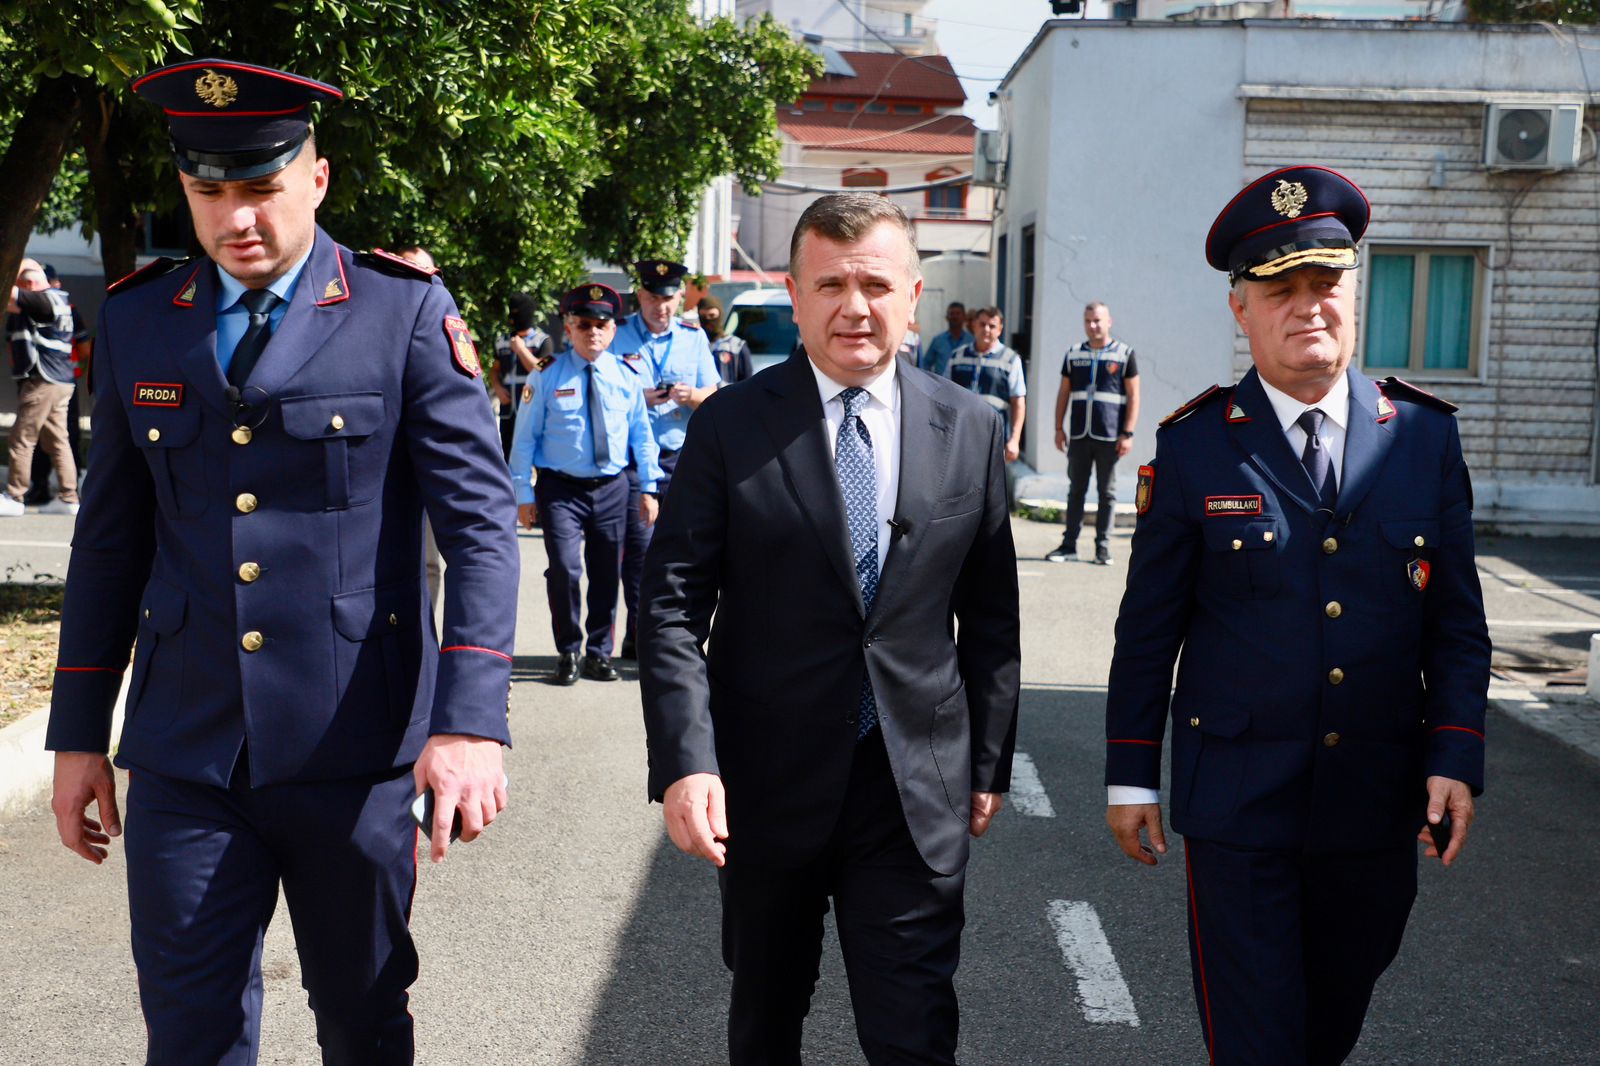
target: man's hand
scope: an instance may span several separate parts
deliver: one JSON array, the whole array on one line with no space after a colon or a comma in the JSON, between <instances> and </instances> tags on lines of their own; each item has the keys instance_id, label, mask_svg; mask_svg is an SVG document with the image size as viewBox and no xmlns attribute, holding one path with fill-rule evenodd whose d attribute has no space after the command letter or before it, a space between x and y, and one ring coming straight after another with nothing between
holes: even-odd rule
<instances>
[{"instance_id":1,"label":"man's hand","mask_svg":"<svg viewBox=\"0 0 1600 1066\"><path fill-rule=\"evenodd\" d=\"M1054 443L1058 451L1065 452L1067 447L1067 437L1064 430L1057 428L1054 435Z\"/></svg>"},{"instance_id":2,"label":"man's hand","mask_svg":"<svg viewBox=\"0 0 1600 1066\"><path fill-rule=\"evenodd\" d=\"M973 791L971 795L971 803L969 817L969 832L973 838L981 837L988 829L993 819L1002 809L1004 802L1004 795L999 793Z\"/></svg>"},{"instance_id":3,"label":"man's hand","mask_svg":"<svg viewBox=\"0 0 1600 1066\"><path fill-rule=\"evenodd\" d=\"M652 494L642 494L640 502L640 518L648 526L653 526L659 513L659 502L656 496Z\"/></svg>"},{"instance_id":4,"label":"man's hand","mask_svg":"<svg viewBox=\"0 0 1600 1066\"><path fill-rule=\"evenodd\" d=\"M459 808L462 819L461 842L469 842L475 839L507 805L508 799L504 781L502 747L499 741L468 735L441 734L430 737L413 769L417 795L431 787L435 794L430 856L434 863L442 862L445 857L455 813Z\"/></svg>"},{"instance_id":5,"label":"man's hand","mask_svg":"<svg viewBox=\"0 0 1600 1066\"><path fill-rule=\"evenodd\" d=\"M663 798L665 822L670 839L683 853L704 858L719 868L725 864L727 827L725 790L719 776L708 773L696 773L678 780L667 788Z\"/></svg>"},{"instance_id":6,"label":"man's hand","mask_svg":"<svg viewBox=\"0 0 1600 1066\"><path fill-rule=\"evenodd\" d=\"M105 755L94 753L57 752L55 758L52 809L56 819L59 838L65 847L97 865L106 858L109 839L122 833L115 789L115 780L109 759ZM87 806L92 801L96 803L99 822L87 816Z\"/></svg>"},{"instance_id":7,"label":"man's hand","mask_svg":"<svg viewBox=\"0 0 1600 1066\"><path fill-rule=\"evenodd\" d=\"M536 529L538 522L538 512L536 504L523 504L518 506L518 520L523 527L530 530Z\"/></svg>"},{"instance_id":8,"label":"man's hand","mask_svg":"<svg viewBox=\"0 0 1600 1066\"><path fill-rule=\"evenodd\" d=\"M645 389L644 394L647 405L651 407L659 406L670 401L673 387L669 386L663 386L655 389Z\"/></svg>"},{"instance_id":9,"label":"man's hand","mask_svg":"<svg viewBox=\"0 0 1600 1066\"><path fill-rule=\"evenodd\" d=\"M1428 826L1439 823L1444 812L1448 811L1452 820L1451 841L1441 858L1426 826L1418 832L1418 841L1428 846L1425 857L1439 857L1446 868L1453 864L1463 849L1474 814L1474 805L1470 788L1466 783L1441 776L1429 776L1426 783L1429 796L1426 818Z\"/></svg>"},{"instance_id":10,"label":"man's hand","mask_svg":"<svg viewBox=\"0 0 1600 1066\"><path fill-rule=\"evenodd\" d=\"M1132 449L1132 437L1119 437L1116 443L1116 449L1118 458L1125 457Z\"/></svg>"},{"instance_id":11,"label":"man's hand","mask_svg":"<svg viewBox=\"0 0 1600 1066\"><path fill-rule=\"evenodd\" d=\"M512 396L509 390L503 384L495 383L493 387L496 400L504 407L509 407L512 401Z\"/></svg>"},{"instance_id":12,"label":"man's hand","mask_svg":"<svg viewBox=\"0 0 1600 1066\"><path fill-rule=\"evenodd\" d=\"M667 398L674 402L691 410L696 409L716 390L716 386L709 386L702 388L695 388L687 383L679 383L670 386L667 390Z\"/></svg>"},{"instance_id":13,"label":"man's hand","mask_svg":"<svg viewBox=\"0 0 1600 1066\"><path fill-rule=\"evenodd\" d=\"M1019 442L1014 439L1008 439L1005 444L1004 449L1004 458L1007 463L1014 462L1020 457L1020 447Z\"/></svg>"},{"instance_id":14,"label":"man's hand","mask_svg":"<svg viewBox=\"0 0 1600 1066\"><path fill-rule=\"evenodd\" d=\"M1118 844L1127 856L1146 865L1158 865L1156 854L1165 854L1167 850L1159 804L1108 804L1106 820ZM1145 845L1141 839L1141 830L1147 830L1151 845Z\"/></svg>"}]
</instances>

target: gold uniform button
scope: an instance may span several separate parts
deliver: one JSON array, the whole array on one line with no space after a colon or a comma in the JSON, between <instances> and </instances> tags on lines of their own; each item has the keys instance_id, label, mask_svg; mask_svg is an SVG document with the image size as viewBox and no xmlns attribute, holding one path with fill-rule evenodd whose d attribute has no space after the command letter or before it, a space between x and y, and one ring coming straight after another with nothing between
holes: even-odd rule
<instances>
[{"instance_id":1,"label":"gold uniform button","mask_svg":"<svg viewBox=\"0 0 1600 1066\"><path fill-rule=\"evenodd\" d=\"M397 626L399 621L397 615L392 612L388 617L388 623L392 626Z\"/></svg>"},{"instance_id":2,"label":"gold uniform button","mask_svg":"<svg viewBox=\"0 0 1600 1066\"><path fill-rule=\"evenodd\" d=\"M1330 684L1335 685L1341 684L1344 679L1345 675L1344 671L1340 668L1335 667L1329 671L1327 677Z\"/></svg>"},{"instance_id":3,"label":"gold uniform button","mask_svg":"<svg viewBox=\"0 0 1600 1066\"><path fill-rule=\"evenodd\" d=\"M1243 541L1239 539L1234 539L1232 542L1232 549L1237 551L1242 549L1243 545Z\"/></svg>"},{"instance_id":4,"label":"gold uniform button","mask_svg":"<svg viewBox=\"0 0 1600 1066\"><path fill-rule=\"evenodd\" d=\"M257 497L253 494L249 493L241 493L236 498L236 507L239 512L248 514L257 509L258 503Z\"/></svg>"},{"instance_id":5,"label":"gold uniform button","mask_svg":"<svg viewBox=\"0 0 1600 1066\"><path fill-rule=\"evenodd\" d=\"M1275 532L1271 531L1267 531L1263 533L1263 543L1272 543L1275 538Z\"/></svg>"},{"instance_id":6,"label":"gold uniform button","mask_svg":"<svg viewBox=\"0 0 1600 1066\"><path fill-rule=\"evenodd\" d=\"M1322 740L1323 746L1330 748L1335 747L1341 742L1341 737L1339 733L1335 732L1330 732L1324 736Z\"/></svg>"},{"instance_id":7,"label":"gold uniform button","mask_svg":"<svg viewBox=\"0 0 1600 1066\"><path fill-rule=\"evenodd\" d=\"M1326 616L1332 619L1338 618L1342 613L1342 605L1337 601L1330 601L1325 608Z\"/></svg>"},{"instance_id":8,"label":"gold uniform button","mask_svg":"<svg viewBox=\"0 0 1600 1066\"><path fill-rule=\"evenodd\" d=\"M1419 535L1414 538L1414 546L1420 547L1425 546L1425 537Z\"/></svg>"},{"instance_id":9,"label":"gold uniform button","mask_svg":"<svg viewBox=\"0 0 1600 1066\"><path fill-rule=\"evenodd\" d=\"M345 421L342 416L336 413L332 417L330 421L331 427L335 430L342 430L345 425Z\"/></svg>"},{"instance_id":10,"label":"gold uniform button","mask_svg":"<svg viewBox=\"0 0 1600 1066\"><path fill-rule=\"evenodd\" d=\"M1324 553L1330 555L1336 553L1339 546L1337 541L1334 537L1329 537L1323 541L1321 546Z\"/></svg>"},{"instance_id":11,"label":"gold uniform button","mask_svg":"<svg viewBox=\"0 0 1600 1066\"><path fill-rule=\"evenodd\" d=\"M147 436L149 441L156 442L160 440L161 434L160 430L156 428L152 428L148 430Z\"/></svg>"},{"instance_id":12,"label":"gold uniform button","mask_svg":"<svg viewBox=\"0 0 1600 1066\"><path fill-rule=\"evenodd\" d=\"M254 562L246 562L240 566L238 573L240 580L246 583L251 583L255 581L260 577L262 572L259 564Z\"/></svg>"},{"instance_id":13,"label":"gold uniform button","mask_svg":"<svg viewBox=\"0 0 1600 1066\"><path fill-rule=\"evenodd\" d=\"M1200 719L1197 717L1191 717L1189 724L1193 727L1198 727L1200 723Z\"/></svg>"},{"instance_id":14,"label":"gold uniform button","mask_svg":"<svg viewBox=\"0 0 1600 1066\"><path fill-rule=\"evenodd\" d=\"M255 652L261 649L264 645L264 637L259 631L249 631L242 636L241 645L246 652Z\"/></svg>"},{"instance_id":15,"label":"gold uniform button","mask_svg":"<svg viewBox=\"0 0 1600 1066\"><path fill-rule=\"evenodd\" d=\"M253 438L253 431L248 426L236 426L231 433L231 438L233 442L239 445L245 445L251 442Z\"/></svg>"},{"instance_id":16,"label":"gold uniform button","mask_svg":"<svg viewBox=\"0 0 1600 1066\"><path fill-rule=\"evenodd\" d=\"M148 620L152 617L152 613L150 609L146 608L143 612L143 617Z\"/></svg>"}]
</instances>

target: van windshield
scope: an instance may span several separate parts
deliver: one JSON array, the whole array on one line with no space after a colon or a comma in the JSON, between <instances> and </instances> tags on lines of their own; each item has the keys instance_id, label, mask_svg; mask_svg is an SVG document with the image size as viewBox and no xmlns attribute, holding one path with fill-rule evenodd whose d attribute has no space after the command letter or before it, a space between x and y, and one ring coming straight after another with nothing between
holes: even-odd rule
<instances>
[{"instance_id":1,"label":"van windshield","mask_svg":"<svg viewBox=\"0 0 1600 1066\"><path fill-rule=\"evenodd\" d=\"M795 346L798 335L791 306L780 304L746 305L737 308L732 331L750 345L752 356L767 356L782 359L787 358Z\"/></svg>"}]
</instances>

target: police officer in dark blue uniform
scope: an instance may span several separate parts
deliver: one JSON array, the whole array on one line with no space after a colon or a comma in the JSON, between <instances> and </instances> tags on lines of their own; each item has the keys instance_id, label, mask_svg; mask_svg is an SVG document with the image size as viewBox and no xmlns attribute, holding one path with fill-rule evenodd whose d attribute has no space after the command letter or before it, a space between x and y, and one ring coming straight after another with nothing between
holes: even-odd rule
<instances>
[{"instance_id":1,"label":"police officer in dark blue uniform","mask_svg":"<svg viewBox=\"0 0 1600 1066\"><path fill-rule=\"evenodd\" d=\"M617 328L613 348L626 367L643 380L650 422L657 443L662 474L658 496L664 498L692 412L720 386L720 376L705 333L677 318L683 302L683 279L689 271L685 264L654 259L635 262L637 311ZM623 597L627 611L622 658L634 658L638 596L645 553L652 528L641 519L638 455L627 473L630 485L629 523L622 564Z\"/></svg>"},{"instance_id":2,"label":"police officer in dark blue uniform","mask_svg":"<svg viewBox=\"0 0 1600 1066\"><path fill-rule=\"evenodd\" d=\"M1171 824L1184 835L1193 985L1209 1053L1218 1064L1340 1064L1356 1044L1374 984L1398 950L1417 886L1417 839L1448 866L1460 855L1484 779L1484 728L1490 650L1474 556L1471 491L1452 405L1393 378L1376 384L1350 364L1354 346L1355 268L1370 209L1358 187L1325 167L1301 166L1273 172L1248 185L1218 216L1207 242L1207 260L1234 282L1230 305L1249 341L1254 367L1236 386L1211 388L1161 423L1154 461L1140 470L1130 571L1117 625L1107 704L1108 823L1127 856L1150 865L1166 850L1158 799L1163 738L1172 708Z\"/></svg>"},{"instance_id":3,"label":"police officer in dark blue uniform","mask_svg":"<svg viewBox=\"0 0 1600 1066\"><path fill-rule=\"evenodd\" d=\"M126 837L132 940L152 1064L241 1065L256 1062L261 998L260 947L282 886L325 1064L410 1064L414 1053L407 991L419 965L408 926L418 846L410 802L426 787L435 793L431 856L443 860L455 815L472 840L507 802L500 762L507 726L517 564L513 499L470 335L436 274L388 256L350 253L314 223L330 172L315 150L309 105L341 99L339 89L304 77L227 60L194 60L159 69L135 81L133 91L163 107L203 258L158 262L113 286L100 316L92 470L75 533L46 746L57 753L54 807L63 844L97 864L121 829L108 751L113 708L137 636L117 764L130 769ZM442 635L436 635L422 575L424 509L450 569Z\"/></svg>"},{"instance_id":4,"label":"police officer in dark blue uniform","mask_svg":"<svg viewBox=\"0 0 1600 1066\"><path fill-rule=\"evenodd\" d=\"M566 686L580 677L611 682L619 677L611 662L623 540L631 514L629 482L622 474L631 450L641 490L637 517L648 528L655 521L660 473L655 439L649 428L643 381L612 352L617 320L623 310L620 296L607 286L590 283L569 291L561 303L569 345L526 384L513 435L511 466L522 525L542 527L549 564L546 577L558 662L553 681ZM586 562L589 580L587 626L580 629L580 582ZM587 650L580 665L579 648Z\"/></svg>"}]
</instances>

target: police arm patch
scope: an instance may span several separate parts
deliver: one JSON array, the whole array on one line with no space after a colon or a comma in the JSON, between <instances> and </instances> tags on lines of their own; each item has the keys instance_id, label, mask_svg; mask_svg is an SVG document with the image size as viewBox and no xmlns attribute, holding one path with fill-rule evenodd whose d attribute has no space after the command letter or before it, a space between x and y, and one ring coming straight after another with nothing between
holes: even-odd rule
<instances>
[{"instance_id":1,"label":"police arm patch","mask_svg":"<svg viewBox=\"0 0 1600 1066\"><path fill-rule=\"evenodd\" d=\"M482 370L481 364L474 341L463 319L452 315L446 315L443 321L443 328L450 343L454 363L462 372L473 378L481 377Z\"/></svg>"},{"instance_id":2,"label":"police arm patch","mask_svg":"<svg viewBox=\"0 0 1600 1066\"><path fill-rule=\"evenodd\" d=\"M1155 479L1155 467L1150 465L1139 466L1136 493L1136 513L1141 516L1147 513L1152 505Z\"/></svg>"}]
</instances>

